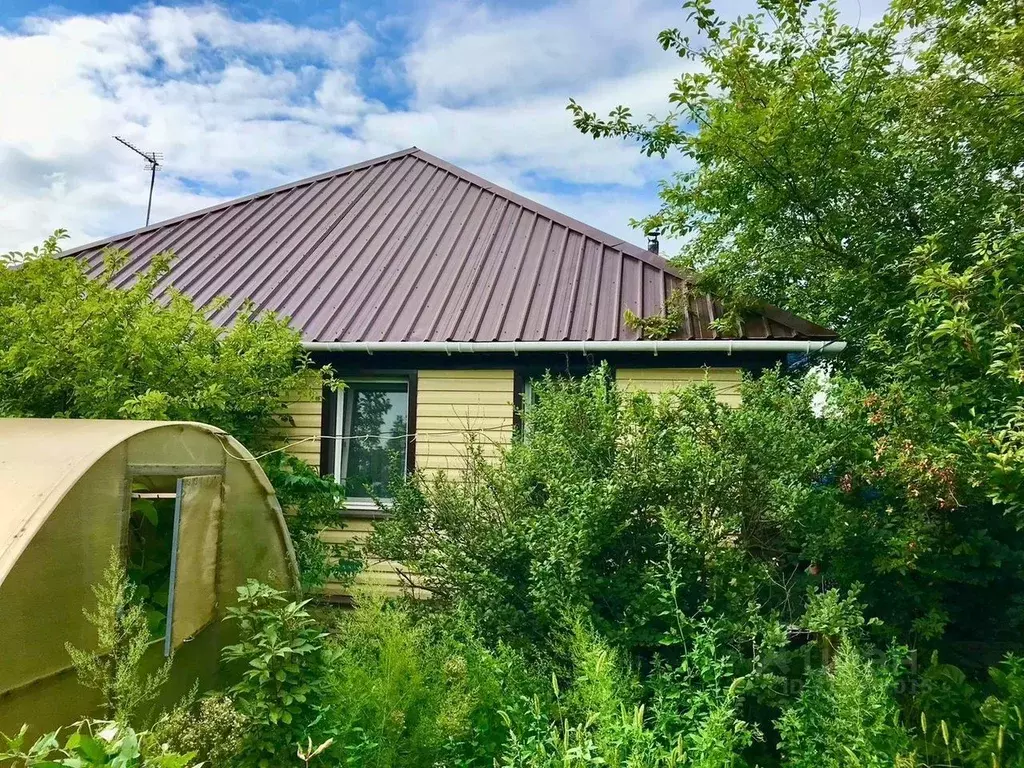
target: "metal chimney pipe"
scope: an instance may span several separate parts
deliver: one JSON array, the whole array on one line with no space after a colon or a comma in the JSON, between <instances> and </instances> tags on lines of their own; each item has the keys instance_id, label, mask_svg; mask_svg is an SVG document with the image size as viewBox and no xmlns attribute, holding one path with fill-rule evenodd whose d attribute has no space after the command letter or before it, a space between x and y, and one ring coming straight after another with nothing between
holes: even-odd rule
<instances>
[{"instance_id":1,"label":"metal chimney pipe","mask_svg":"<svg viewBox=\"0 0 1024 768\"><path fill-rule=\"evenodd\" d=\"M659 239L661 233L659 229L653 229L647 233L648 241L647 249L654 254L658 254L660 246Z\"/></svg>"}]
</instances>

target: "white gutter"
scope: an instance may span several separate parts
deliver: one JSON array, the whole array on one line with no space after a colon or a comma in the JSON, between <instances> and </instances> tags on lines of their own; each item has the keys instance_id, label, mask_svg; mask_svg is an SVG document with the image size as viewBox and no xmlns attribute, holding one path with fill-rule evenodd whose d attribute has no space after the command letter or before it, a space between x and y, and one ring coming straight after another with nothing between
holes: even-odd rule
<instances>
[{"instance_id":1,"label":"white gutter","mask_svg":"<svg viewBox=\"0 0 1024 768\"><path fill-rule=\"evenodd\" d=\"M656 356L662 352L722 352L729 354L736 352L787 352L837 354L847 348L844 341L754 340L669 340L663 341L645 340L641 341L586 341L448 342L303 342L302 347L309 352L360 352L371 354L379 352L442 353L450 354L461 353L497 352L518 354L522 352L589 353L624 352L646 352Z\"/></svg>"}]
</instances>

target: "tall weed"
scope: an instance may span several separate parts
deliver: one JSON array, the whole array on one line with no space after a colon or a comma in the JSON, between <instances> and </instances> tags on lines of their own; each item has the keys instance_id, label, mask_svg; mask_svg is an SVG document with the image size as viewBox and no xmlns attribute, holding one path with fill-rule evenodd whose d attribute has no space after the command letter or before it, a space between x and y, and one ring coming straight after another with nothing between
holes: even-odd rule
<instances>
[{"instance_id":1,"label":"tall weed","mask_svg":"<svg viewBox=\"0 0 1024 768\"><path fill-rule=\"evenodd\" d=\"M330 754L339 756L346 764L381 768L443 765L490 766L506 736L498 712L527 677L517 656L505 650L487 651L457 619L420 621L404 605L367 597L356 611L335 618L331 642L334 651L331 678L335 743Z\"/></svg>"},{"instance_id":2,"label":"tall weed","mask_svg":"<svg viewBox=\"0 0 1024 768\"><path fill-rule=\"evenodd\" d=\"M897 648L879 659L872 659L851 640L844 638L836 644L832 665L814 669L808 672L801 692L796 701L784 710L777 724L781 739L779 749L788 768L890 768L898 758L910 752L910 733L902 726L896 696L901 664L907 649Z\"/></svg>"},{"instance_id":3,"label":"tall weed","mask_svg":"<svg viewBox=\"0 0 1024 768\"><path fill-rule=\"evenodd\" d=\"M118 554L114 550L104 572L103 581L92 588L97 601L94 612L84 608L84 614L97 633L97 645L91 650L79 649L68 643L66 649L70 656L81 685L98 691L101 695L105 716L126 726L148 716L140 710L154 702L170 674L172 658L168 658L152 672L146 672L146 659L154 649L149 625L144 608L135 598L135 589Z\"/></svg>"}]
</instances>

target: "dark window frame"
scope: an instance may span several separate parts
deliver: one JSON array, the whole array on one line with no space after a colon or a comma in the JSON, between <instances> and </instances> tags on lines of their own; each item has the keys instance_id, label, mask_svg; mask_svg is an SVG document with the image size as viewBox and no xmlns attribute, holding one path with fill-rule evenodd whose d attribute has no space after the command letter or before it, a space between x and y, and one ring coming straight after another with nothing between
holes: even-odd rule
<instances>
[{"instance_id":1,"label":"dark window frame","mask_svg":"<svg viewBox=\"0 0 1024 768\"><path fill-rule=\"evenodd\" d=\"M415 436L417 428L417 400L418 382L417 371L413 369L341 369L336 372L336 377L344 383L347 379L363 381L404 381L407 385L408 398L406 452L406 476L415 472ZM341 449L338 432L339 418L344 418L344 413L338 413L339 392L325 386L322 391L321 432L325 439L321 439L320 462L320 476L337 478L335 470ZM358 508L368 506L362 503Z\"/></svg>"},{"instance_id":2,"label":"dark window frame","mask_svg":"<svg viewBox=\"0 0 1024 768\"><path fill-rule=\"evenodd\" d=\"M578 378L588 374L600 365L602 359L589 357L578 361L566 362L565 366L561 368L534 365L526 366L520 365L513 368L514 387L513 396L513 430L515 434L523 435L523 416L524 410L529 404L526 399L527 389L533 379L541 378L550 372L557 376L561 376ZM609 369L610 374L614 381L616 367L610 364Z\"/></svg>"}]
</instances>

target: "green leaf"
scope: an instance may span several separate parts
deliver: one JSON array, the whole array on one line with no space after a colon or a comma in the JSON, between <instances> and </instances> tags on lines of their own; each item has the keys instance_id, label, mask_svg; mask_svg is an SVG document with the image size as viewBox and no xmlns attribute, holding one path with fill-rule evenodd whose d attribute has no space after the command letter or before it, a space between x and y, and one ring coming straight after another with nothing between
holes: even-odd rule
<instances>
[{"instance_id":1,"label":"green leaf","mask_svg":"<svg viewBox=\"0 0 1024 768\"><path fill-rule=\"evenodd\" d=\"M105 746L101 741L86 733L78 732L70 737L67 743L67 749L77 753L92 763L99 765L105 764L107 756Z\"/></svg>"}]
</instances>

